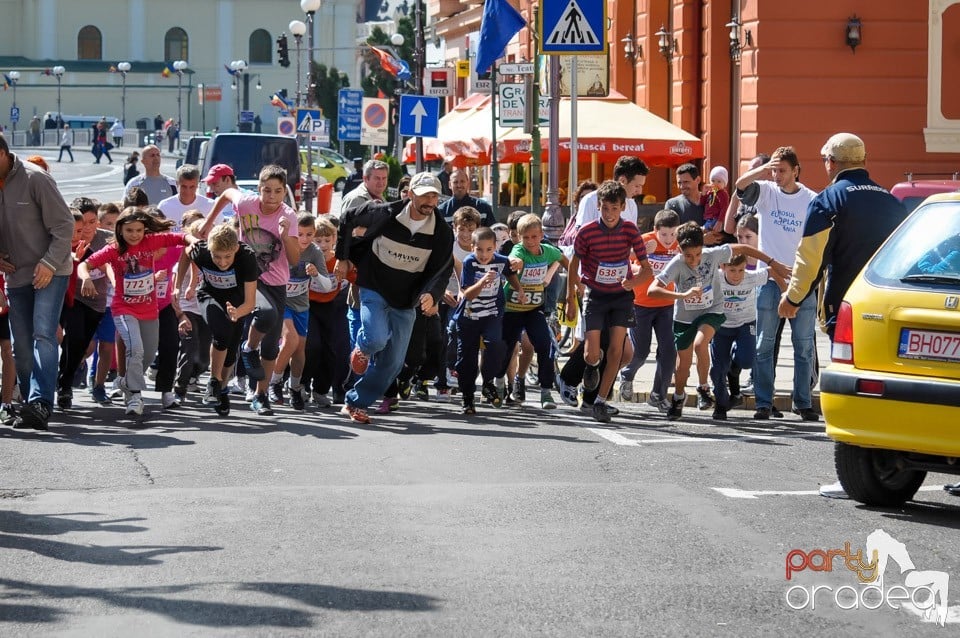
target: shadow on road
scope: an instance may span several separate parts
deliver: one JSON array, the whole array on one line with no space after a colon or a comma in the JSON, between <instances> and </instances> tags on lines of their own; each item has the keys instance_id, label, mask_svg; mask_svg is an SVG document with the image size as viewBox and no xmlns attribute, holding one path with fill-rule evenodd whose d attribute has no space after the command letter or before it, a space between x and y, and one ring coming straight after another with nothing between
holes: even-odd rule
<instances>
[{"instance_id":1,"label":"shadow on road","mask_svg":"<svg viewBox=\"0 0 960 638\"><path fill-rule=\"evenodd\" d=\"M64 600L81 598L95 600L119 608L155 613L179 623L213 627L313 627L315 616L307 611L278 606L201 601L190 599L165 597L169 594L201 593L205 585L117 588L93 588L36 584L23 581L0 578L1 596L9 600L27 596ZM279 596L324 610L365 611L387 610L419 612L437 610L439 599L428 596L403 592L367 590L303 583L236 583L236 590ZM66 612L53 608L34 605L0 605L0 622L53 622Z\"/></svg>"},{"instance_id":2,"label":"shadow on road","mask_svg":"<svg viewBox=\"0 0 960 638\"><path fill-rule=\"evenodd\" d=\"M118 525L118 523L147 520L143 518L132 518L105 520L81 520L66 517L84 516L93 517L103 515L92 512L78 512L51 514L26 514L13 510L0 510L0 532L8 534L49 535L57 535L74 531L89 532L95 532L99 531L117 533L125 533L147 531L146 527L130 525Z\"/></svg>"}]
</instances>

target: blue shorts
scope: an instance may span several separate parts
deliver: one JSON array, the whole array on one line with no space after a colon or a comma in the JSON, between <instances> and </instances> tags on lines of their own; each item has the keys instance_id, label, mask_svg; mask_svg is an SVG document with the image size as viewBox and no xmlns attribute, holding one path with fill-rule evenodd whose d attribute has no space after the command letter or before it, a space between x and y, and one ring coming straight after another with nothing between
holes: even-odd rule
<instances>
[{"instance_id":1,"label":"blue shorts","mask_svg":"<svg viewBox=\"0 0 960 638\"><path fill-rule=\"evenodd\" d=\"M295 311L287 307L284 311L284 320L288 319L292 320L296 331L299 336L303 337L307 336L309 316L309 310L299 311Z\"/></svg>"},{"instance_id":2,"label":"blue shorts","mask_svg":"<svg viewBox=\"0 0 960 638\"><path fill-rule=\"evenodd\" d=\"M108 306L95 334L95 339L100 342L113 344L116 340L116 329L114 320L112 314L112 310Z\"/></svg>"}]
</instances>

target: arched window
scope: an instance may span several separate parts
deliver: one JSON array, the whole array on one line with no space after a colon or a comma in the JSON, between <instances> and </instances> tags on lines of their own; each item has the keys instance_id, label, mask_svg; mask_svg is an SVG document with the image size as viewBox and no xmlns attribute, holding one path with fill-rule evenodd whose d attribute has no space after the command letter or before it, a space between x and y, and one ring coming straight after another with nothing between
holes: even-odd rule
<instances>
[{"instance_id":1,"label":"arched window","mask_svg":"<svg viewBox=\"0 0 960 638\"><path fill-rule=\"evenodd\" d=\"M102 60L102 35L100 30L96 26L88 25L82 28L79 32L77 40L78 52L76 57L80 60Z\"/></svg>"},{"instance_id":2,"label":"arched window","mask_svg":"<svg viewBox=\"0 0 960 638\"><path fill-rule=\"evenodd\" d=\"M164 44L164 61L189 60L188 45L188 37L185 31L181 28L177 27L173 27L166 32Z\"/></svg>"},{"instance_id":3,"label":"arched window","mask_svg":"<svg viewBox=\"0 0 960 638\"><path fill-rule=\"evenodd\" d=\"M257 29L250 34L249 41L249 63L272 64L272 39L268 31L261 29Z\"/></svg>"}]
</instances>

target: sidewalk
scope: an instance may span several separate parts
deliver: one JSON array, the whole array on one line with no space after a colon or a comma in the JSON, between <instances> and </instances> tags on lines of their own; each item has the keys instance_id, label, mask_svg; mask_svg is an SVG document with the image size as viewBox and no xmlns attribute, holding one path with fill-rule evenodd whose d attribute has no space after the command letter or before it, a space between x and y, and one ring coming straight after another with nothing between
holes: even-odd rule
<instances>
[{"instance_id":1,"label":"sidewalk","mask_svg":"<svg viewBox=\"0 0 960 638\"><path fill-rule=\"evenodd\" d=\"M779 357L775 375L775 391L774 404L782 412L789 413L793 406L791 396L793 381L793 352L789 321L783 331ZM654 338L650 356L639 370L634 380L634 402L643 403L647 401L656 370L656 342ZM817 330L816 341L820 371L830 362L830 342L826 335ZM694 389L698 383L694 360L687 386L687 405L696 407L696 393ZM744 395L744 405L737 409L754 411L756 406L755 397ZM812 406L816 411L820 412L819 384L813 389ZM741 383L745 384L749 377L749 371L744 371L741 375ZM615 401L619 400L615 386Z\"/></svg>"}]
</instances>

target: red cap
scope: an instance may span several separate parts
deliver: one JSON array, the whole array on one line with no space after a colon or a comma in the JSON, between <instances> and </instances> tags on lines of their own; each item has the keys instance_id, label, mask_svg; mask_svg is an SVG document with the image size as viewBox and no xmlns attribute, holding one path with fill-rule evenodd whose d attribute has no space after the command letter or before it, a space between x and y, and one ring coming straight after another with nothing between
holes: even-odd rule
<instances>
[{"instance_id":1,"label":"red cap","mask_svg":"<svg viewBox=\"0 0 960 638\"><path fill-rule=\"evenodd\" d=\"M204 180L205 183L210 184L214 183L227 176L235 176L234 170L229 165L223 164L217 164L210 168L207 175Z\"/></svg>"}]
</instances>

